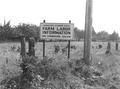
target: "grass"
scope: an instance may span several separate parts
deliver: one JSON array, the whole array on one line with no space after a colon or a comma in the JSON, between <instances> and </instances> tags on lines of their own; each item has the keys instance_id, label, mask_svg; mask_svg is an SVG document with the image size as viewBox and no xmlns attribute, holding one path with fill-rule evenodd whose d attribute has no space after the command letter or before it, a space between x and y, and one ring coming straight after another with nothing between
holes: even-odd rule
<instances>
[{"instance_id":1,"label":"grass","mask_svg":"<svg viewBox=\"0 0 120 89\"><path fill-rule=\"evenodd\" d=\"M105 52L107 47L107 43L105 42L96 42L92 43L91 58L92 56L92 65L98 70L104 74L102 76L106 79L111 80L110 85L115 85L119 89L120 87L120 75L119 77L120 71L119 69L120 65L120 51L115 51L115 45L116 44L112 43L112 50L111 48L112 54L110 55L105 55ZM19 61L19 54L21 54L17 51L16 50L20 44L21 43L12 43L8 42L10 43L1 43L0 46L0 68L1 66L0 73L0 80L8 76L15 76L13 75L15 72L15 75L19 75L20 71L19 67L17 65ZM54 49L54 45L59 45L61 49L65 48L67 46L67 42L55 42L57 43L52 42L48 42L47 44L46 42L46 55L50 60L50 58L55 59L55 62L54 62L56 66L63 67L67 66L67 70L66 68L67 74L67 80L71 83L72 87L71 89L74 87L77 87L77 84L80 86L85 87L87 87L82 85L82 84L83 81L72 75L71 75L70 71L75 67L69 68L66 63L68 61L67 56L67 49L65 49L64 55L61 50L58 53L55 54ZM75 45L76 47L76 49L71 49L69 62L70 60L74 65L75 60L78 60L82 58L83 56L83 43L81 42L71 42L71 45ZM38 43L36 43L35 48L36 52L36 56L38 56L39 62L41 58L42 60L42 42ZM105 89L109 87L111 86L102 87L102 86L93 87L91 86L87 86L88 87L84 89ZM98 46L100 43L103 47L100 49L99 50ZM13 50L10 48L13 46L17 47ZM4 72L1 70L10 70L8 71L4 71ZM53 83L57 83L59 82L55 82ZM81 85L79 85L80 84L81 82ZM8 59L8 63L7 61ZM28 47L27 48L28 50Z\"/></svg>"}]
</instances>

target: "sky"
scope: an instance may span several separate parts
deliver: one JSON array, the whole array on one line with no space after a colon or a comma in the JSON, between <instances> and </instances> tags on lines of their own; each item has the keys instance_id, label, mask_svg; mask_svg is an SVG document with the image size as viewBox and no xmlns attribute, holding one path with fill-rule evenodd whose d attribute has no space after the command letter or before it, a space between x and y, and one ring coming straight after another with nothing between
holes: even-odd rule
<instances>
[{"instance_id":1,"label":"sky","mask_svg":"<svg viewBox=\"0 0 120 89\"><path fill-rule=\"evenodd\" d=\"M46 22L59 23L68 23L70 19L73 24L74 22L74 26L79 28L80 29L84 29L85 25L85 10L86 0L0 0L0 24L4 25L2 24L4 23L4 19L7 21L11 20L11 24L12 26L17 25L20 23L24 23L35 24L39 26L43 21L45 18ZM111 34L114 30L120 34L120 0L93 0L93 11L92 15L93 21L93 26L96 32L98 32L104 30Z\"/></svg>"}]
</instances>

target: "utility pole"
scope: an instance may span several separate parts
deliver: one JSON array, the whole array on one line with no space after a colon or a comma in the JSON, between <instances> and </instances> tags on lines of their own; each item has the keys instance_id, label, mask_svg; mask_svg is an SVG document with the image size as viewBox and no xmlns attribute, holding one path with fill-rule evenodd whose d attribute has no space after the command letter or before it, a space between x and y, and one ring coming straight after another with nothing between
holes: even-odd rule
<instances>
[{"instance_id":1,"label":"utility pole","mask_svg":"<svg viewBox=\"0 0 120 89\"><path fill-rule=\"evenodd\" d=\"M89 66L90 64L90 60L91 56L90 58L91 52L91 45L92 31L91 33L92 29L92 0L86 0L86 8L85 21L85 27L84 40L84 57L85 63Z\"/></svg>"}]
</instances>

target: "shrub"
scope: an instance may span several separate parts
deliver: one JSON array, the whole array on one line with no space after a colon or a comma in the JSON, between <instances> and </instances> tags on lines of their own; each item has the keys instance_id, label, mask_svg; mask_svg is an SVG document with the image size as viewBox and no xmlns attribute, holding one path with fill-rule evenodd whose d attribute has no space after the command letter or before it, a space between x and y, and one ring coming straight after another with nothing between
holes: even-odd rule
<instances>
[{"instance_id":1,"label":"shrub","mask_svg":"<svg viewBox=\"0 0 120 89\"><path fill-rule=\"evenodd\" d=\"M20 62L19 67L21 68L22 72L21 74L16 76L10 77L9 76L3 80L2 79L1 85L5 87L2 89L28 89L38 87L41 81L42 80L44 80L39 76L41 75L38 75L35 68L36 68L37 61L36 58L31 56L32 57L28 56L26 56L24 57L22 62Z\"/></svg>"}]
</instances>

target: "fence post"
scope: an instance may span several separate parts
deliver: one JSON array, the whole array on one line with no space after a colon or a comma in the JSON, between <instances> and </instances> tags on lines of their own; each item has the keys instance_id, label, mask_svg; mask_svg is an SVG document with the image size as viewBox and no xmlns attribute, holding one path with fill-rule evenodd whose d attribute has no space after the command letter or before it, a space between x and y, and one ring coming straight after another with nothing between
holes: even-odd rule
<instances>
[{"instance_id":1,"label":"fence post","mask_svg":"<svg viewBox=\"0 0 120 89\"><path fill-rule=\"evenodd\" d=\"M116 51L118 51L118 42L116 42Z\"/></svg>"},{"instance_id":2,"label":"fence post","mask_svg":"<svg viewBox=\"0 0 120 89\"><path fill-rule=\"evenodd\" d=\"M84 41L84 58L85 62L89 67L90 64L90 62L91 58L90 60L91 50L91 40L92 36L91 32L92 26L92 0L86 0L86 9L85 22L85 28Z\"/></svg>"},{"instance_id":3,"label":"fence post","mask_svg":"<svg viewBox=\"0 0 120 89\"><path fill-rule=\"evenodd\" d=\"M111 54L111 46L110 42L108 42L107 49L105 53L106 54Z\"/></svg>"},{"instance_id":4,"label":"fence post","mask_svg":"<svg viewBox=\"0 0 120 89\"><path fill-rule=\"evenodd\" d=\"M34 50L35 44L35 40L32 36L31 39L30 37L28 42L29 48L29 53L28 51L29 56L35 56L35 48Z\"/></svg>"},{"instance_id":5,"label":"fence post","mask_svg":"<svg viewBox=\"0 0 120 89\"><path fill-rule=\"evenodd\" d=\"M70 57L70 40L68 40L68 60ZM69 24L71 24L71 20L69 20Z\"/></svg>"},{"instance_id":6,"label":"fence post","mask_svg":"<svg viewBox=\"0 0 120 89\"><path fill-rule=\"evenodd\" d=\"M43 60L45 57L45 40L43 40Z\"/></svg>"},{"instance_id":7,"label":"fence post","mask_svg":"<svg viewBox=\"0 0 120 89\"><path fill-rule=\"evenodd\" d=\"M68 40L68 60L70 57L70 40Z\"/></svg>"},{"instance_id":8,"label":"fence post","mask_svg":"<svg viewBox=\"0 0 120 89\"><path fill-rule=\"evenodd\" d=\"M20 53L23 58L26 54L26 41L24 36L21 36L21 53Z\"/></svg>"},{"instance_id":9,"label":"fence post","mask_svg":"<svg viewBox=\"0 0 120 89\"><path fill-rule=\"evenodd\" d=\"M45 57L45 40L43 38L43 60ZM42 22L45 23L45 20Z\"/></svg>"}]
</instances>

